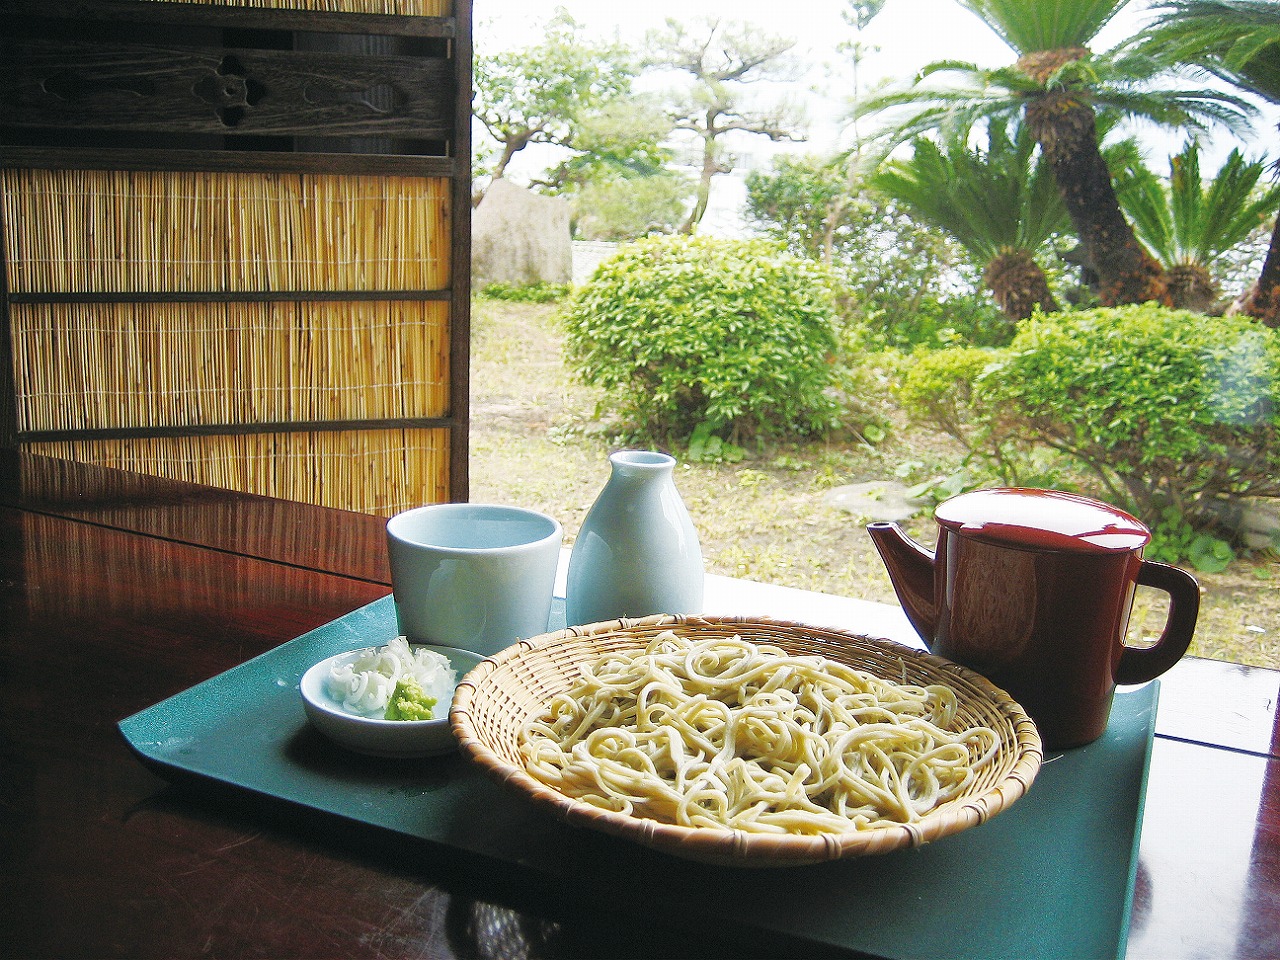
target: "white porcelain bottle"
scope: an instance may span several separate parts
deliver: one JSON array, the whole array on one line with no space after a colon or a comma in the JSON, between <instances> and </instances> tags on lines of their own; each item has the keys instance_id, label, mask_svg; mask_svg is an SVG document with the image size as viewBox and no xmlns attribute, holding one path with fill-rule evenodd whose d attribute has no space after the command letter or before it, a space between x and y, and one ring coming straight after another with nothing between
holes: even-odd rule
<instances>
[{"instance_id":1,"label":"white porcelain bottle","mask_svg":"<svg viewBox=\"0 0 1280 960\"><path fill-rule=\"evenodd\" d=\"M663 613L700 614L703 600L703 560L697 533L673 480L675 459L663 453L632 450L611 454L611 476L584 520L572 548L566 586L566 613L569 626Z\"/></svg>"}]
</instances>

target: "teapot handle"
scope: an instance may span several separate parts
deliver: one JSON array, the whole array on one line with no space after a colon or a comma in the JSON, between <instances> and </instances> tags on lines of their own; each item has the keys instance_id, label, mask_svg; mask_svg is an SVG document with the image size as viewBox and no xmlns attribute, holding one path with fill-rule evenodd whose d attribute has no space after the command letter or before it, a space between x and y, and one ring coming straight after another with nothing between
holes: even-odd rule
<instances>
[{"instance_id":1,"label":"teapot handle","mask_svg":"<svg viewBox=\"0 0 1280 960\"><path fill-rule=\"evenodd\" d=\"M1189 646L1197 620L1200 603L1199 583L1187 572L1177 567L1153 561L1142 560L1137 580L1138 584L1152 587L1168 592L1170 599L1170 607L1165 628L1157 642L1149 647L1141 648L1126 646L1119 662L1116 679L1118 684L1135 684L1150 681L1170 669L1185 653Z\"/></svg>"}]
</instances>

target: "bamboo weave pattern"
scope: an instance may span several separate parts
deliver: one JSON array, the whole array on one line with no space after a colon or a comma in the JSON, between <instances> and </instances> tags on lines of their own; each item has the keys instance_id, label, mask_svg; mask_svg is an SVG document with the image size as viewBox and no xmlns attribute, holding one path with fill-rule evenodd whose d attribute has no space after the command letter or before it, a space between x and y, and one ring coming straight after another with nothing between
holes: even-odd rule
<instances>
[{"instance_id":1,"label":"bamboo weave pattern","mask_svg":"<svg viewBox=\"0 0 1280 960\"><path fill-rule=\"evenodd\" d=\"M449 182L443 178L338 176L334 175L137 171L4 170L5 253L11 293L90 292L219 292L392 290L440 290L449 286L450 246Z\"/></svg>"},{"instance_id":2,"label":"bamboo weave pattern","mask_svg":"<svg viewBox=\"0 0 1280 960\"><path fill-rule=\"evenodd\" d=\"M386 516L414 506L448 500L448 432L444 430L389 430L174 437L34 443L27 447L32 453L278 498Z\"/></svg>"},{"instance_id":3,"label":"bamboo weave pattern","mask_svg":"<svg viewBox=\"0 0 1280 960\"><path fill-rule=\"evenodd\" d=\"M331 302L107 304L13 304L10 311L19 429L29 431L431 417L446 415L449 405L448 305L442 302L365 301L346 303Z\"/></svg>"}]
</instances>

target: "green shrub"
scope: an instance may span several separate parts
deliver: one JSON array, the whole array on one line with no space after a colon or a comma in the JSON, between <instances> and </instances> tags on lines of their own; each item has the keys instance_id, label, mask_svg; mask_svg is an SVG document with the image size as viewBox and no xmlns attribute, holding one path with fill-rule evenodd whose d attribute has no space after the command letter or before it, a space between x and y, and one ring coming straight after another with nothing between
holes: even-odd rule
<instances>
[{"instance_id":1,"label":"green shrub","mask_svg":"<svg viewBox=\"0 0 1280 960\"><path fill-rule=\"evenodd\" d=\"M1057 314L1024 322L1002 361L987 370L978 381L992 403L1014 418L1010 428L1026 438L1064 451L1092 469L1116 499L1122 499L1153 527L1163 526L1172 535L1213 523L1215 503L1234 496L1280 496L1280 333L1246 317L1217 318L1148 304Z\"/></svg>"},{"instance_id":2,"label":"green shrub","mask_svg":"<svg viewBox=\"0 0 1280 960\"><path fill-rule=\"evenodd\" d=\"M761 234L778 240L799 256L830 263L837 282L837 299L848 319L866 324L884 347L909 348L917 345L935 347L961 342L985 346L1006 344L1011 335L1010 322L981 290L980 270L975 269L957 244L941 232L926 225L897 202L867 187L861 178L850 181L848 163L835 157L789 155L779 158L769 170L753 170L746 178L745 218Z\"/></svg>"},{"instance_id":3,"label":"green shrub","mask_svg":"<svg viewBox=\"0 0 1280 960\"><path fill-rule=\"evenodd\" d=\"M1207 570L1230 560L1229 547L1211 532L1222 513L1221 502L1238 496L1280 496L1280 333L1245 317L1220 318L1148 304L1052 314L1024 321L1009 348L986 351L955 347L914 357L897 393L905 410L946 430L988 461L1006 479L1025 480L1037 452L1051 450L1066 456L1098 477L1106 498L1135 512L1154 530L1152 556L1169 561L1188 559Z\"/></svg>"},{"instance_id":4,"label":"green shrub","mask_svg":"<svg viewBox=\"0 0 1280 960\"><path fill-rule=\"evenodd\" d=\"M893 305L893 292L873 285L860 291L852 286L843 287L849 299L851 311L876 332L885 345L902 349L919 347L936 349L952 345L966 344L987 347L1007 344L1012 336L1013 324L995 305L978 292L968 294L954 293L943 296L922 294L909 303L899 302Z\"/></svg>"},{"instance_id":5,"label":"green shrub","mask_svg":"<svg viewBox=\"0 0 1280 960\"><path fill-rule=\"evenodd\" d=\"M994 484L1075 489L1077 484L1064 474L1061 454L1030 441L1009 428L1008 418L997 400L977 385L986 371L1003 360L1005 350L974 347L952 347L936 350L916 349L900 367L893 392L900 407L911 419L933 425L958 440L969 453L954 472L925 479L910 490L911 497L940 501L969 489Z\"/></svg>"},{"instance_id":6,"label":"green shrub","mask_svg":"<svg viewBox=\"0 0 1280 960\"><path fill-rule=\"evenodd\" d=\"M895 395L903 409L913 419L934 424L972 450L980 445L990 427L994 411L975 409L975 383L986 369L1002 355L999 350L961 346L934 350L916 350L903 366Z\"/></svg>"},{"instance_id":7,"label":"green shrub","mask_svg":"<svg viewBox=\"0 0 1280 960\"><path fill-rule=\"evenodd\" d=\"M495 282L484 285L479 294L487 299L511 302L540 303L556 302L567 297L571 289L571 285L542 282L524 285L517 285Z\"/></svg>"},{"instance_id":8,"label":"green shrub","mask_svg":"<svg viewBox=\"0 0 1280 960\"><path fill-rule=\"evenodd\" d=\"M822 431L835 421L835 402L825 391L831 381L835 314L829 275L814 263L794 257L772 242L657 236L624 246L576 294L565 312L566 360L583 382L602 388L608 405L650 437L685 439L700 427L702 436L718 436L737 444L753 437Z\"/></svg>"}]
</instances>

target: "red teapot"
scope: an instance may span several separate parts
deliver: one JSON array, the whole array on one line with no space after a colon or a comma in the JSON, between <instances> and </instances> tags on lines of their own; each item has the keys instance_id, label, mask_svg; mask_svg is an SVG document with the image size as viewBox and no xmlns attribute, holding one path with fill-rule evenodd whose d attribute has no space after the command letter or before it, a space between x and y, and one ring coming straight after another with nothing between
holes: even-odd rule
<instances>
[{"instance_id":1,"label":"red teapot","mask_svg":"<svg viewBox=\"0 0 1280 960\"><path fill-rule=\"evenodd\" d=\"M1097 500L1059 491L1003 487L967 493L941 503L935 513L940 535L932 553L905 535L895 523L871 523L867 529L885 563L897 595L912 625L932 652L982 673L1016 699L1036 722L1047 748L1068 748L1091 742L1105 731L1116 685L1144 683L1165 672L1184 655L1191 641L1199 610L1200 594L1196 579L1181 569L1141 558L1151 531L1133 516ZM1168 592L1170 603L1166 624L1158 642L1148 647L1127 646L1124 639L1137 585L1150 586Z\"/></svg>"}]
</instances>

